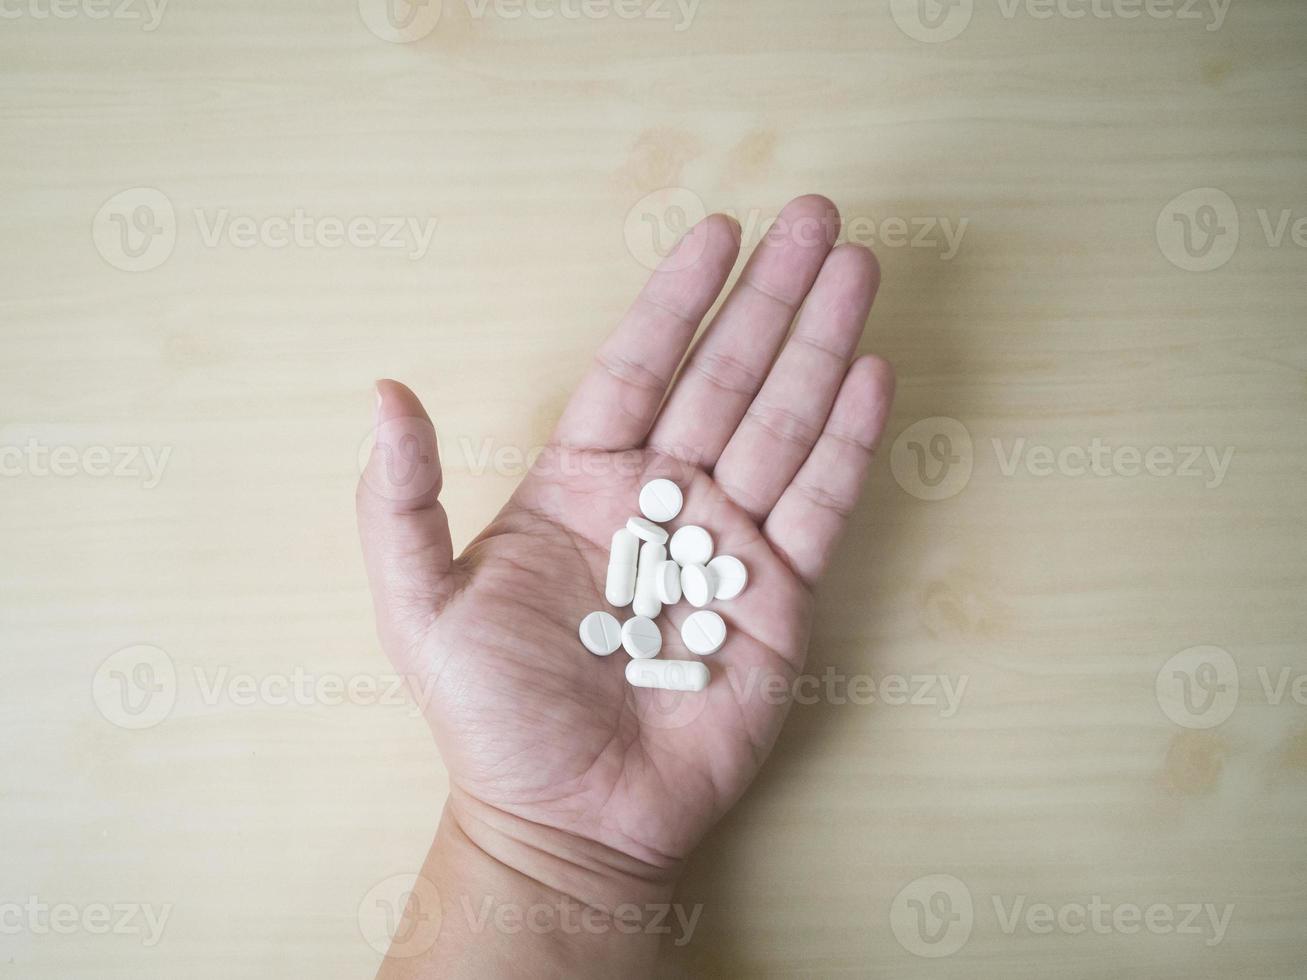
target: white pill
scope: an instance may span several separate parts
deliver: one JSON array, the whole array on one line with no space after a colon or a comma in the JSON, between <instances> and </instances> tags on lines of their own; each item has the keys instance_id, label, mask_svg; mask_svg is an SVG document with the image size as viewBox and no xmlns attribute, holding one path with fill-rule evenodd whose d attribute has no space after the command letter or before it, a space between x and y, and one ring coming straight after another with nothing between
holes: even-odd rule
<instances>
[{"instance_id":1,"label":"white pill","mask_svg":"<svg viewBox=\"0 0 1307 980\"><path fill-rule=\"evenodd\" d=\"M626 526L628 530L642 540L663 544L668 541L668 534L666 530L644 518L638 517L630 517Z\"/></svg>"},{"instance_id":2,"label":"white pill","mask_svg":"<svg viewBox=\"0 0 1307 980\"><path fill-rule=\"evenodd\" d=\"M640 549L634 599L632 607L637 616L656 618L661 612L662 607L658 592L659 569L666 559L666 548L661 544L646 541L642 544Z\"/></svg>"},{"instance_id":3,"label":"white pill","mask_svg":"<svg viewBox=\"0 0 1307 980\"><path fill-rule=\"evenodd\" d=\"M676 691L697 692L704 690L709 680L709 670L702 662L662 660L631 660L626 667L626 679L632 686Z\"/></svg>"},{"instance_id":4,"label":"white pill","mask_svg":"<svg viewBox=\"0 0 1307 980\"><path fill-rule=\"evenodd\" d=\"M610 604L620 608L631 604L635 591L639 538L624 528L615 532L612 538L607 576L605 597Z\"/></svg>"},{"instance_id":5,"label":"white pill","mask_svg":"<svg viewBox=\"0 0 1307 980\"><path fill-rule=\"evenodd\" d=\"M644 659L656 657L661 649L661 634L657 624L647 617L637 616L626 621L621 627L622 645L631 658Z\"/></svg>"},{"instance_id":6,"label":"white pill","mask_svg":"<svg viewBox=\"0 0 1307 980\"><path fill-rule=\"evenodd\" d=\"M716 572L706 566L695 564L684 565L681 571L681 587L684 598L692 605L700 608L707 605L715 596L717 584Z\"/></svg>"},{"instance_id":7,"label":"white pill","mask_svg":"<svg viewBox=\"0 0 1307 980\"><path fill-rule=\"evenodd\" d=\"M663 523L669 522L679 514L683 504L683 496L679 487L669 479L656 479L646 484L642 489L639 496L639 507L645 517L654 522Z\"/></svg>"},{"instance_id":8,"label":"white pill","mask_svg":"<svg viewBox=\"0 0 1307 980\"><path fill-rule=\"evenodd\" d=\"M671 605L679 602L682 596L682 590L680 582L681 570L675 561L667 560L660 564L657 570L655 580L659 600L664 604Z\"/></svg>"},{"instance_id":9,"label":"white pill","mask_svg":"<svg viewBox=\"0 0 1307 980\"><path fill-rule=\"evenodd\" d=\"M746 568L740 560L732 556L722 555L712 559L707 566L710 570L716 573L717 579L715 598L721 600L733 599L741 593L747 584L748 578Z\"/></svg>"},{"instance_id":10,"label":"white pill","mask_svg":"<svg viewBox=\"0 0 1307 980\"><path fill-rule=\"evenodd\" d=\"M672 558L683 566L690 564L706 565L713 556L713 541L711 535L701 527L688 525L676 531L669 546Z\"/></svg>"},{"instance_id":11,"label":"white pill","mask_svg":"<svg viewBox=\"0 0 1307 980\"><path fill-rule=\"evenodd\" d=\"M622 642L621 627L617 620L609 613L601 611L589 613L581 622L579 633L581 641L588 651L599 656L609 656L620 647Z\"/></svg>"},{"instance_id":12,"label":"white pill","mask_svg":"<svg viewBox=\"0 0 1307 980\"><path fill-rule=\"evenodd\" d=\"M681 630L682 638L686 646L691 652L701 656L715 654L723 645L726 637L726 625L717 613L706 610L701 610L690 615L683 624Z\"/></svg>"}]
</instances>

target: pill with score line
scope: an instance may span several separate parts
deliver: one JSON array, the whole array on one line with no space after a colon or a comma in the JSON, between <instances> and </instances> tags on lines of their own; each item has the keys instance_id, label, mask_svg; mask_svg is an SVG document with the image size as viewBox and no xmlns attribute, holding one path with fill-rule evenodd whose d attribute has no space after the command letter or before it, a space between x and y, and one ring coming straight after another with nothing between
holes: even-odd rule
<instances>
[{"instance_id":1,"label":"pill with score line","mask_svg":"<svg viewBox=\"0 0 1307 980\"><path fill-rule=\"evenodd\" d=\"M701 610L690 615L682 625L681 634L687 649L699 656L706 656L716 653L724 644L727 633L725 623L717 613L706 610Z\"/></svg>"},{"instance_id":2,"label":"pill with score line","mask_svg":"<svg viewBox=\"0 0 1307 980\"><path fill-rule=\"evenodd\" d=\"M639 616L626 620L621 629L622 646L632 658L647 659L656 657L661 650L662 642L660 628L650 618Z\"/></svg>"},{"instance_id":3,"label":"pill with score line","mask_svg":"<svg viewBox=\"0 0 1307 980\"><path fill-rule=\"evenodd\" d=\"M735 598L744 590L748 580L747 570L742 562L733 556L723 555L711 559L707 567L717 575L715 598L719 600L727 600Z\"/></svg>"},{"instance_id":4,"label":"pill with score line","mask_svg":"<svg viewBox=\"0 0 1307 980\"><path fill-rule=\"evenodd\" d=\"M640 511L650 520L662 524L673 520L679 513L683 505L683 495L677 484L667 479L656 479L644 485L639 496Z\"/></svg>"},{"instance_id":5,"label":"pill with score line","mask_svg":"<svg viewBox=\"0 0 1307 980\"><path fill-rule=\"evenodd\" d=\"M598 656L608 656L615 652L622 643L621 625L611 614L601 611L589 613L581 622L579 633L581 641L588 651Z\"/></svg>"}]
</instances>

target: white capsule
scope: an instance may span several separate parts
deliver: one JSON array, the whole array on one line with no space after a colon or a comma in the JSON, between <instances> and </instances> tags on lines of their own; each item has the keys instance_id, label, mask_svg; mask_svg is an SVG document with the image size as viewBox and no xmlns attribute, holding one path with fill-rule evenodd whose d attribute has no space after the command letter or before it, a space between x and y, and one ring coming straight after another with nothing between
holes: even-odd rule
<instances>
[{"instance_id":1,"label":"white capsule","mask_svg":"<svg viewBox=\"0 0 1307 980\"><path fill-rule=\"evenodd\" d=\"M652 688L674 691L699 692L707 686L710 676L707 667L702 662L663 660L633 660L627 663L625 672L628 683L635 687Z\"/></svg>"},{"instance_id":2,"label":"white capsule","mask_svg":"<svg viewBox=\"0 0 1307 980\"><path fill-rule=\"evenodd\" d=\"M682 590L680 582L681 570L675 561L665 560L658 567L655 579L658 598L663 604L672 605L680 601L682 594Z\"/></svg>"},{"instance_id":3,"label":"white capsule","mask_svg":"<svg viewBox=\"0 0 1307 980\"><path fill-rule=\"evenodd\" d=\"M717 613L706 610L701 610L690 615L682 625L681 631L683 642L691 652L701 656L706 656L716 653L724 643L727 634L725 623Z\"/></svg>"},{"instance_id":4,"label":"white capsule","mask_svg":"<svg viewBox=\"0 0 1307 980\"><path fill-rule=\"evenodd\" d=\"M631 603L635 592L637 563L637 551L640 540L632 533L624 528L615 532L611 542L610 557L607 574L605 597L610 604L619 607L625 607Z\"/></svg>"},{"instance_id":5,"label":"white capsule","mask_svg":"<svg viewBox=\"0 0 1307 980\"><path fill-rule=\"evenodd\" d=\"M632 607L637 616L656 618L661 612L661 604L658 592L658 570L666 558L666 550L663 545L652 542L644 542L640 549L636 580L634 600Z\"/></svg>"},{"instance_id":6,"label":"white capsule","mask_svg":"<svg viewBox=\"0 0 1307 980\"><path fill-rule=\"evenodd\" d=\"M632 658L643 659L656 657L661 649L662 642L659 628L650 618L639 616L626 620L621 629L622 646Z\"/></svg>"},{"instance_id":7,"label":"white capsule","mask_svg":"<svg viewBox=\"0 0 1307 980\"><path fill-rule=\"evenodd\" d=\"M692 605L700 608L707 605L715 596L717 581L716 573L708 567L697 564L686 564L681 571L681 587L684 598Z\"/></svg>"},{"instance_id":8,"label":"white capsule","mask_svg":"<svg viewBox=\"0 0 1307 980\"><path fill-rule=\"evenodd\" d=\"M748 578L746 568L740 560L732 556L724 555L713 558L706 566L717 575L715 598L721 600L733 599L741 593L747 584Z\"/></svg>"},{"instance_id":9,"label":"white capsule","mask_svg":"<svg viewBox=\"0 0 1307 980\"><path fill-rule=\"evenodd\" d=\"M674 519L679 513L683 505L683 496L679 487L669 479L656 479L646 484L642 489L639 496L640 510L648 520L660 523L666 523Z\"/></svg>"},{"instance_id":10,"label":"white capsule","mask_svg":"<svg viewBox=\"0 0 1307 980\"><path fill-rule=\"evenodd\" d=\"M665 529L642 517L630 517L627 523L627 529L641 539L647 541L665 545L668 540L668 533Z\"/></svg>"},{"instance_id":11,"label":"white capsule","mask_svg":"<svg viewBox=\"0 0 1307 980\"><path fill-rule=\"evenodd\" d=\"M688 525L677 530L671 539L669 547L672 558L683 566L690 564L706 565L713 556L713 538L704 528L693 525Z\"/></svg>"},{"instance_id":12,"label":"white capsule","mask_svg":"<svg viewBox=\"0 0 1307 980\"><path fill-rule=\"evenodd\" d=\"M581 622L579 632L581 642L589 652L598 656L609 656L620 647L622 640L620 623L610 614L601 610L589 614Z\"/></svg>"}]
</instances>

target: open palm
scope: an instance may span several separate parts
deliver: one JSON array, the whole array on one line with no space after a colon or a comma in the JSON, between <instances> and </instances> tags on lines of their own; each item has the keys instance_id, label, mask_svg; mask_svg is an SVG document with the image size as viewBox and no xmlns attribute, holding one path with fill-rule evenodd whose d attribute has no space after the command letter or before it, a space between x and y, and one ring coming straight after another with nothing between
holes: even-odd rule
<instances>
[{"instance_id":1,"label":"open palm","mask_svg":"<svg viewBox=\"0 0 1307 980\"><path fill-rule=\"evenodd\" d=\"M495 520L455 559L439 495L441 478L434 429L413 392L395 382L379 382L377 442L358 489L360 525L383 643L394 664L430 693L425 709L456 790L485 805L656 864L680 860L741 794L770 750L784 716L790 684L805 659L814 585L831 556L888 413L893 384L888 364L873 357L853 358L879 279L872 253L855 246L832 248L839 217L823 197L792 201L758 249L709 328L681 365L695 333L728 279L739 250L739 226L723 216L711 216L688 233L647 284L571 400L548 447ZM580 645L576 629L586 613L605 608L604 585L611 534L636 512L640 486L654 477L669 477L683 488L686 505L671 527L697 523L714 534L717 554L734 554L749 568L750 585L738 599L713 605L728 623L728 642L708 663L712 681L700 694L634 689L624 680L625 652L597 659ZM690 608L666 607L661 619L664 658L690 659L678 631Z\"/></svg>"}]
</instances>

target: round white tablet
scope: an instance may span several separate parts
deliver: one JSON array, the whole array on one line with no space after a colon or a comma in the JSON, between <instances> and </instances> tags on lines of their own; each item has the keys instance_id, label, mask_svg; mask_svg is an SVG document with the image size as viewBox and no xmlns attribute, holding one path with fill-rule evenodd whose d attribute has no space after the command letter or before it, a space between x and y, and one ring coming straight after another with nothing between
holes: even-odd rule
<instances>
[{"instance_id":1,"label":"round white tablet","mask_svg":"<svg viewBox=\"0 0 1307 980\"><path fill-rule=\"evenodd\" d=\"M622 633L620 623L608 612L597 611L589 614L581 621L579 633L581 641L588 651L599 656L607 656L615 652L622 643Z\"/></svg>"},{"instance_id":2,"label":"round white tablet","mask_svg":"<svg viewBox=\"0 0 1307 980\"><path fill-rule=\"evenodd\" d=\"M636 616L626 621L621 628L622 645L631 658L644 659L656 657L661 649L661 633L656 623L651 619L641 616Z\"/></svg>"},{"instance_id":3,"label":"round white tablet","mask_svg":"<svg viewBox=\"0 0 1307 980\"><path fill-rule=\"evenodd\" d=\"M664 545L668 540L668 534L666 530L644 518L638 517L630 517L626 528L642 540Z\"/></svg>"},{"instance_id":4,"label":"round white tablet","mask_svg":"<svg viewBox=\"0 0 1307 980\"><path fill-rule=\"evenodd\" d=\"M706 610L701 610L690 615L681 626L682 638L686 646L692 653L702 656L714 654L723 646L727 633L725 623L717 613Z\"/></svg>"},{"instance_id":5,"label":"round white tablet","mask_svg":"<svg viewBox=\"0 0 1307 980\"><path fill-rule=\"evenodd\" d=\"M647 519L660 523L669 522L679 514L683 504L683 496L679 487L669 479L656 479L646 484L642 489L639 496L639 508Z\"/></svg>"},{"instance_id":6,"label":"round white tablet","mask_svg":"<svg viewBox=\"0 0 1307 980\"><path fill-rule=\"evenodd\" d=\"M732 556L724 555L713 558L706 566L717 575L715 598L721 600L733 599L742 592L748 581L747 570L740 560Z\"/></svg>"},{"instance_id":7,"label":"round white tablet","mask_svg":"<svg viewBox=\"0 0 1307 980\"><path fill-rule=\"evenodd\" d=\"M679 529L672 536L669 548L671 557L683 566L690 564L706 565L713 556L713 538L704 528L693 525L688 525Z\"/></svg>"},{"instance_id":8,"label":"round white tablet","mask_svg":"<svg viewBox=\"0 0 1307 980\"><path fill-rule=\"evenodd\" d=\"M654 579L658 598L661 603L671 605L679 602L682 596L682 589L680 581L681 570L675 561L668 560L661 563L658 568Z\"/></svg>"},{"instance_id":9,"label":"round white tablet","mask_svg":"<svg viewBox=\"0 0 1307 980\"><path fill-rule=\"evenodd\" d=\"M681 587L684 598L694 607L705 607L715 596L717 584L716 572L700 564L688 564L681 569Z\"/></svg>"}]
</instances>

